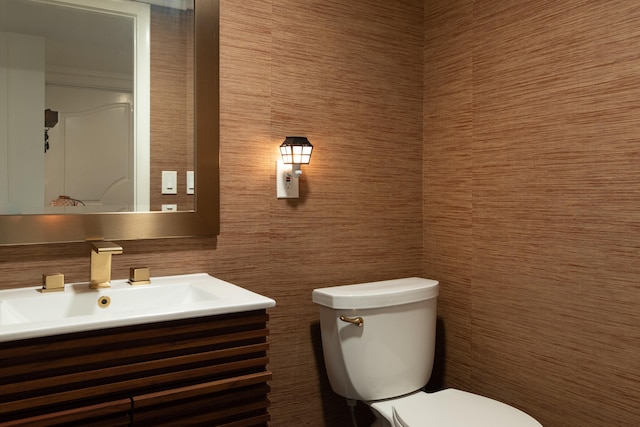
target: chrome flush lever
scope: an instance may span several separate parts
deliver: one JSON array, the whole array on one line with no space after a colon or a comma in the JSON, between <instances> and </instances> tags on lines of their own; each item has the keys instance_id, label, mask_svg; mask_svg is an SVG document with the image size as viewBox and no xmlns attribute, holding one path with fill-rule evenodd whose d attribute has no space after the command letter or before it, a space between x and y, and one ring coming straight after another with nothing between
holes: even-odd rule
<instances>
[{"instance_id":1,"label":"chrome flush lever","mask_svg":"<svg viewBox=\"0 0 640 427\"><path fill-rule=\"evenodd\" d=\"M360 327L362 327L364 323L364 321L362 317L352 317L354 318L344 316L340 316L339 319L346 322L354 324Z\"/></svg>"}]
</instances>

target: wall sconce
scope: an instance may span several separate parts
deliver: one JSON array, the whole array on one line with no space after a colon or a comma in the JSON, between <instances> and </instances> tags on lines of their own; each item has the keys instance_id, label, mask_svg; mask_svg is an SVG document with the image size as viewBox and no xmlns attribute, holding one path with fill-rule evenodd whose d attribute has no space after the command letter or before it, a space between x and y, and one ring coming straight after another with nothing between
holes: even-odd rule
<instances>
[{"instance_id":1,"label":"wall sconce","mask_svg":"<svg viewBox=\"0 0 640 427\"><path fill-rule=\"evenodd\" d=\"M276 168L277 199L290 198L299 198L299 177L302 173L301 168L301 164L309 164L313 147L306 137L292 136L287 136L280 147L282 159L277 161Z\"/></svg>"},{"instance_id":2,"label":"wall sconce","mask_svg":"<svg viewBox=\"0 0 640 427\"><path fill-rule=\"evenodd\" d=\"M50 109L46 109L45 111L44 128L45 126L44 143L44 151L45 153L50 149L48 130L55 127L58 122L58 112Z\"/></svg>"}]
</instances>

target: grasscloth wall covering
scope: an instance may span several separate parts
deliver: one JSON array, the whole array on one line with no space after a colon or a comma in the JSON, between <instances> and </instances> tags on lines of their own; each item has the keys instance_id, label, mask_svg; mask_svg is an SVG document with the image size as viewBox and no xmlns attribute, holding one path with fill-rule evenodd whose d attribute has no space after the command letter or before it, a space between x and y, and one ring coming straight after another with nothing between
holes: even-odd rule
<instances>
[{"instance_id":1,"label":"grasscloth wall covering","mask_svg":"<svg viewBox=\"0 0 640 427\"><path fill-rule=\"evenodd\" d=\"M151 153L150 184L152 190L150 200L151 210L161 210L162 204L176 204L179 210L190 210L194 208L194 195L186 195L186 171L194 169L193 136L193 11L184 11L165 7L151 6L151 85L150 104L152 125L150 129ZM177 195L162 195L161 190L162 182L161 178L163 170L178 172Z\"/></svg>"},{"instance_id":2,"label":"grasscloth wall covering","mask_svg":"<svg viewBox=\"0 0 640 427\"><path fill-rule=\"evenodd\" d=\"M311 303L311 290L317 287L421 274L422 262L422 32L423 8L420 0L406 2L326 0L221 1L221 234L216 240L208 238L123 242L124 254L113 257L114 278L126 278L130 266L148 265L154 276L203 271L274 298L278 305L271 313L272 421L272 426L350 426L350 419L344 400L330 393L321 364L317 307ZM21 247L0 247L0 287L38 285L43 271L62 271L69 281L89 280L89 246L83 243ZM315 147L311 165L303 167L301 199L291 202L275 199L275 163L278 145L290 134L307 135Z\"/></svg>"},{"instance_id":3,"label":"grasscloth wall covering","mask_svg":"<svg viewBox=\"0 0 640 427\"><path fill-rule=\"evenodd\" d=\"M640 244L640 54L640 5L635 1L442 1L425 2L424 239L424 274L442 280L441 313L446 334L446 383L498 398L529 411L547 426L637 426L640 419L640 285Z\"/></svg>"}]
</instances>

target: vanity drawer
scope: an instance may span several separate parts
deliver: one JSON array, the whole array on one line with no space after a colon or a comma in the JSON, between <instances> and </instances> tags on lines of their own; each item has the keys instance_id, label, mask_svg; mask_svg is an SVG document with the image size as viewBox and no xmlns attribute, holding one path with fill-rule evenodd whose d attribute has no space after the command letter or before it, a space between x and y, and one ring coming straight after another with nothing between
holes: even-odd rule
<instances>
[{"instance_id":1,"label":"vanity drawer","mask_svg":"<svg viewBox=\"0 0 640 427\"><path fill-rule=\"evenodd\" d=\"M0 343L0 426L20 425L19 420L52 417L40 425L56 425L55 417L69 416L98 409L116 417L121 412L131 416L133 425L180 425L186 416L214 420L240 420L244 417L268 419L268 384L272 374L265 368L268 362L268 315L264 309L249 312L212 316L10 342Z\"/></svg>"}]
</instances>

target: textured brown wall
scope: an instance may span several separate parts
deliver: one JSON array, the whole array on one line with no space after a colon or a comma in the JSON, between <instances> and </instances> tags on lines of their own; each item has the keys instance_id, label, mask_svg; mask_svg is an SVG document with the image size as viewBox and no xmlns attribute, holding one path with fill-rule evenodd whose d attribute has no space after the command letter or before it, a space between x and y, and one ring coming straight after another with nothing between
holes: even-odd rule
<instances>
[{"instance_id":1,"label":"textured brown wall","mask_svg":"<svg viewBox=\"0 0 640 427\"><path fill-rule=\"evenodd\" d=\"M151 70L150 75L151 83L150 104L152 124L150 130L151 151L150 184L151 189L150 200L151 210L161 210L162 204L176 204L179 210L192 210L194 206L194 195L186 195L186 171L194 170L193 105L193 11L184 11L165 7L151 6L151 29L150 33L151 47ZM162 170L177 172L178 195L162 195Z\"/></svg>"},{"instance_id":2,"label":"textured brown wall","mask_svg":"<svg viewBox=\"0 0 640 427\"><path fill-rule=\"evenodd\" d=\"M114 278L125 278L132 265L149 265L154 276L203 271L274 298L278 305L271 312L272 426L350 426L346 403L329 390L321 364L317 307L311 303L312 288L420 274L422 266L422 173L422 1L411 2L323 0L221 1L221 233L217 239L187 239L122 242L124 254L113 257ZM42 271L62 271L70 281L89 280L89 246L80 243L23 247L0 247L0 287L38 285ZM280 142L290 134L307 135L315 147L311 164L303 167L300 200L288 201L275 199L275 162Z\"/></svg>"},{"instance_id":3,"label":"textured brown wall","mask_svg":"<svg viewBox=\"0 0 640 427\"><path fill-rule=\"evenodd\" d=\"M640 109L640 26L640 9L636 1L550 1L504 2L450 0L425 2L425 65L424 180L425 275L441 280L440 314L444 324L447 361L445 383L495 397L529 411L546 426L636 426L640 417L640 329L637 324L640 299L638 252L640 175L638 171L640 135L637 116Z\"/></svg>"},{"instance_id":4,"label":"textured brown wall","mask_svg":"<svg viewBox=\"0 0 640 427\"><path fill-rule=\"evenodd\" d=\"M421 90L422 2L292 1L222 2L222 142L223 188L230 186L236 191L223 191L223 204L231 211L223 217L238 216L238 233L250 233L248 244L257 254L241 265L267 268L268 276L260 274L249 281L259 283L269 277L265 292L279 302L272 314L273 425L348 426L350 422L344 400L335 396L324 381L325 375L317 360L320 350L317 308L309 300L314 287L420 274L422 237L421 200L422 101ZM298 201L275 200L274 171L278 146L286 135L305 134L315 146L311 164L302 168L301 197ZM246 143L257 151L255 164L243 161ZM224 166L236 164L235 172ZM234 225L222 223L223 231Z\"/></svg>"}]
</instances>

